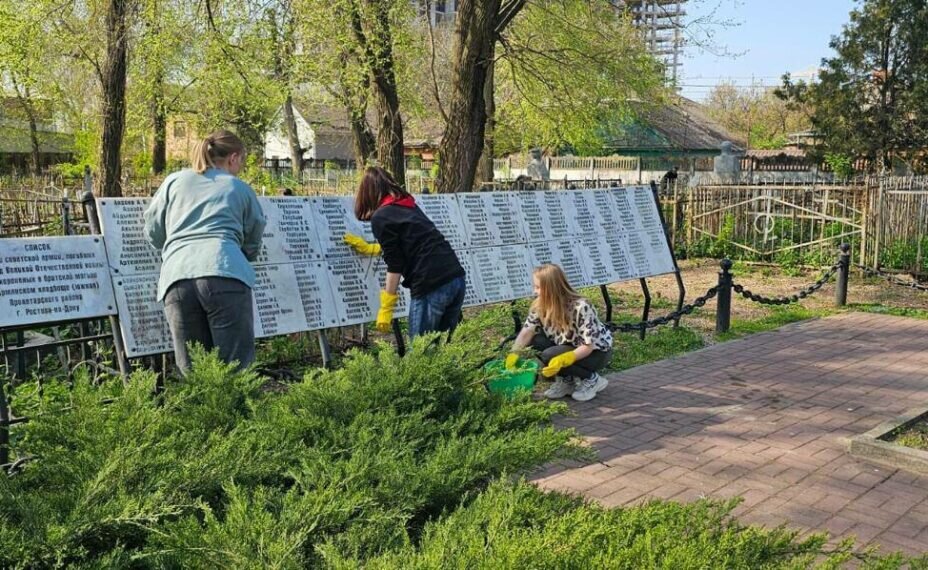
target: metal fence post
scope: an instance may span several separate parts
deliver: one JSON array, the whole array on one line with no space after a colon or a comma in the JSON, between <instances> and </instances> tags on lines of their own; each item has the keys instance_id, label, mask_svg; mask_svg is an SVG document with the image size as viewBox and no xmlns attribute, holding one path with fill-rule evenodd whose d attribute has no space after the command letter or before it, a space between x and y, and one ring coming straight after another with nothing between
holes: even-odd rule
<instances>
[{"instance_id":1,"label":"metal fence post","mask_svg":"<svg viewBox=\"0 0 928 570\"><path fill-rule=\"evenodd\" d=\"M835 296L835 300L836 306L841 307L845 306L847 302L847 292L849 276L851 252L849 244L843 243L840 247L840 252L838 262L838 269Z\"/></svg>"},{"instance_id":2,"label":"metal fence post","mask_svg":"<svg viewBox=\"0 0 928 570\"><path fill-rule=\"evenodd\" d=\"M724 333L729 331L731 318L731 292L733 279L730 270L732 266L732 260L725 258L720 263L721 270L719 271L717 301L716 326L716 333Z\"/></svg>"},{"instance_id":3,"label":"metal fence post","mask_svg":"<svg viewBox=\"0 0 928 570\"><path fill-rule=\"evenodd\" d=\"M70 223L70 203L67 196L62 197L61 208L62 221L63 231L63 235L67 236L72 234Z\"/></svg>"}]
</instances>

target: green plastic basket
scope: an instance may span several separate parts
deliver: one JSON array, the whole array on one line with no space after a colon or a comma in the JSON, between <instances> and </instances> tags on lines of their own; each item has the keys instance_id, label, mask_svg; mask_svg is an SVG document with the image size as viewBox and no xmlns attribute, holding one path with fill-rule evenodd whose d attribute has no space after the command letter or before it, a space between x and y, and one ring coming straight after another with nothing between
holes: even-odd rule
<instances>
[{"instance_id":1,"label":"green plastic basket","mask_svg":"<svg viewBox=\"0 0 928 570\"><path fill-rule=\"evenodd\" d=\"M531 391L534 385L538 369L538 362L531 360L520 360L513 371L507 370L503 360L494 360L484 365L484 370L488 377L487 384L490 392L503 394L510 397L525 391Z\"/></svg>"}]
</instances>

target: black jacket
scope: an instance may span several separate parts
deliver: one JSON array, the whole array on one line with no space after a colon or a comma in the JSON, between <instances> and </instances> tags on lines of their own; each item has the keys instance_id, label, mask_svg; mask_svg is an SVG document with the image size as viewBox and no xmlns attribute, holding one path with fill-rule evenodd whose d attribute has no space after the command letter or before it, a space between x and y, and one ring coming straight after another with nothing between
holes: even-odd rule
<instances>
[{"instance_id":1,"label":"black jacket","mask_svg":"<svg viewBox=\"0 0 928 570\"><path fill-rule=\"evenodd\" d=\"M464 276L465 272L451 246L429 218L416 206L412 208L391 203L377 209L371 219L372 229L375 237L380 244L388 272L401 274L403 278L403 285L409 289L413 298L424 296L457 277Z\"/></svg>"}]
</instances>

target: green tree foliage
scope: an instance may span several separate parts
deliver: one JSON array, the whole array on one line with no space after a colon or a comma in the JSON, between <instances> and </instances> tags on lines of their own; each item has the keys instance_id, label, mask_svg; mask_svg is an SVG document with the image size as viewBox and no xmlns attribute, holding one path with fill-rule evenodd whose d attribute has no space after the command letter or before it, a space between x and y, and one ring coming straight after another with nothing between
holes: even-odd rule
<instances>
[{"instance_id":1,"label":"green tree foliage","mask_svg":"<svg viewBox=\"0 0 928 570\"><path fill-rule=\"evenodd\" d=\"M903 162L914 168L924 168L928 137L928 52L928 4L923 0L864 0L850 13L850 21L841 34L832 39L831 46L836 52L835 56L824 60L819 79L808 91L814 110L814 126L824 137L824 145L829 152L870 158L874 170L892 169L894 162Z\"/></svg>"},{"instance_id":2,"label":"green tree foliage","mask_svg":"<svg viewBox=\"0 0 928 570\"><path fill-rule=\"evenodd\" d=\"M762 87L740 88L731 83L722 83L711 91L705 103L708 115L733 134L747 141L750 149L773 149L782 148L788 141L787 136L792 133L806 131L811 128L811 121L804 106L786 100L780 95L780 91Z\"/></svg>"},{"instance_id":3,"label":"green tree foliage","mask_svg":"<svg viewBox=\"0 0 928 570\"><path fill-rule=\"evenodd\" d=\"M663 69L648 51L641 37L624 14L609 2L567 1L530 1L500 39L496 69L497 129L495 135L497 153L502 154L537 146L553 149L568 145L580 153L601 153L609 135L606 125L617 125L627 122L632 114L629 101L641 100L660 105L665 94Z\"/></svg>"}]
</instances>

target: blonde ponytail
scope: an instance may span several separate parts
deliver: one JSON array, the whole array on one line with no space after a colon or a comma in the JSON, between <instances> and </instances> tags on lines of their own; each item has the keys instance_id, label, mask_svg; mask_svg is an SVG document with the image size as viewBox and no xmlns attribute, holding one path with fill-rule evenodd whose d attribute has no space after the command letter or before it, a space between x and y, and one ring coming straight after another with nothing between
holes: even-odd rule
<instances>
[{"instance_id":1,"label":"blonde ponytail","mask_svg":"<svg viewBox=\"0 0 928 570\"><path fill-rule=\"evenodd\" d=\"M195 145L191 159L193 169L201 174L210 168L216 168L216 163L236 153L244 153L245 148L243 143L237 135L227 130L221 130L213 133Z\"/></svg>"}]
</instances>

